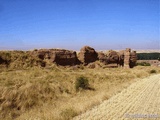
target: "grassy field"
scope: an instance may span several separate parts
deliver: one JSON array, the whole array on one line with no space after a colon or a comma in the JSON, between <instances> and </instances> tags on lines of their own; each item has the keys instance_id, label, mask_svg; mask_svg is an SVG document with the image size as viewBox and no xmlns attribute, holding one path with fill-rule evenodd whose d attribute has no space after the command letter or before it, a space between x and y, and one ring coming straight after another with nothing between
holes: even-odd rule
<instances>
[{"instance_id":1,"label":"grassy field","mask_svg":"<svg viewBox=\"0 0 160 120\"><path fill-rule=\"evenodd\" d=\"M131 85L126 89L125 89L121 92L117 94L108 100L105 101L99 105L98 105L92 109L91 109L80 115L73 118L73 120L150 120L154 119L155 120L160 120L157 118L160 118L159 112L160 104L159 105L160 97L159 99L160 93L160 74L156 74L151 76L150 76L140 80L136 82ZM138 113L139 117L136 116Z\"/></svg>"},{"instance_id":2,"label":"grassy field","mask_svg":"<svg viewBox=\"0 0 160 120\"><path fill-rule=\"evenodd\" d=\"M160 68L156 67L146 66L148 67L138 66L132 69L116 68L112 68L98 67L94 69L90 69L86 67L82 66L79 68L75 67L59 67L52 65L54 66L44 68L36 67L31 67L33 68L15 70L11 69L5 69L0 71L0 119L6 120L13 119L22 120L20 119L33 120L37 119L40 120L65 120L70 119L75 116L82 113L96 105L97 105L106 100L110 98L116 94L120 92L134 82L140 79L156 73L160 73ZM78 92L75 88L76 79L81 76L82 76L88 79L90 89L79 89Z\"/></svg>"}]
</instances>

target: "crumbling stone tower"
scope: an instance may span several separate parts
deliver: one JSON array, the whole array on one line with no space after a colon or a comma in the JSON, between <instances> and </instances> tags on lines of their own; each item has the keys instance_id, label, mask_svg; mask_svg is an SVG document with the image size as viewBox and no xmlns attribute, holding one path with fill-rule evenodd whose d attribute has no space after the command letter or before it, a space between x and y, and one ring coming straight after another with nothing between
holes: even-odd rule
<instances>
[{"instance_id":1,"label":"crumbling stone tower","mask_svg":"<svg viewBox=\"0 0 160 120\"><path fill-rule=\"evenodd\" d=\"M131 53L131 49L130 48L126 48L126 50L124 52L124 68L130 68L130 61Z\"/></svg>"}]
</instances>

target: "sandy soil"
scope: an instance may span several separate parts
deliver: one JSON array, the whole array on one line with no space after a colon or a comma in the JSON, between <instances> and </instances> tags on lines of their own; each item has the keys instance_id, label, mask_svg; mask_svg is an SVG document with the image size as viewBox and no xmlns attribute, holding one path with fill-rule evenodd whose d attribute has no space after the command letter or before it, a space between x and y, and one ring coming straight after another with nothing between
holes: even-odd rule
<instances>
[{"instance_id":1,"label":"sandy soil","mask_svg":"<svg viewBox=\"0 0 160 120\"><path fill-rule=\"evenodd\" d=\"M144 79L138 81L134 83L126 89L124 90L120 93L105 101L101 104L91 109L80 115L72 119L75 120L132 120L130 119L138 120L136 119L145 120L160 120L160 74L156 75L154 75Z\"/></svg>"}]
</instances>

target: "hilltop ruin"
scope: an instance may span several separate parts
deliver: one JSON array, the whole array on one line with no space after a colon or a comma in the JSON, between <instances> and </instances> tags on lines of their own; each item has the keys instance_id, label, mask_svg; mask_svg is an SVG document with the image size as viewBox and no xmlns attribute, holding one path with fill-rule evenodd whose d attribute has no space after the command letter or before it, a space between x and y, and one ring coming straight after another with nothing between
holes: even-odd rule
<instances>
[{"instance_id":1,"label":"hilltop ruin","mask_svg":"<svg viewBox=\"0 0 160 120\"><path fill-rule=\"evenodd\" d=\"M96 61L99 61L105 65L109 67L115 67L133 68L136 64L137 58L136 51L131 51L130 47L125 49L127 50L123 50L118 52L111 50L110 49L107 53L101 52L96 52L94 48L87 46L85 46L81 48L79 54L78 52L78 55L76 51L61 49L42 49L30 51L0 51L0 65L2 66L6 65L7 67L10 66L14 66L18 67L25 66L38 66L45 67L47 63L60 65L63 66L72 66L79 65L81 64L85 66Z\"/></svg>"}]
</instances>

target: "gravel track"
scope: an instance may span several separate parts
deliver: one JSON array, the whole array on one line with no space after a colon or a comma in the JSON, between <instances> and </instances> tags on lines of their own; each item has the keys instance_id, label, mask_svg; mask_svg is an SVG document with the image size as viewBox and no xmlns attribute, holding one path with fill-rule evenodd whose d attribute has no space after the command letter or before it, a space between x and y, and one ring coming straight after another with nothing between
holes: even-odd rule
<instances>
[{"instance_id":1,"label":"gravel track","mask_svg":"<svg viewBox=\"0 0 160 120\"><path fill-rule=\"evenodd\" d=\"M131 119L136 120L160 120L160 74L156 75L153 75L149 77L138 81L134 83L120 93L107 100L100 104L101 105L96 106L90 110L89 110L82 114L72 119L75 120L133 120Z\"/></svg>"}]
</instances>

